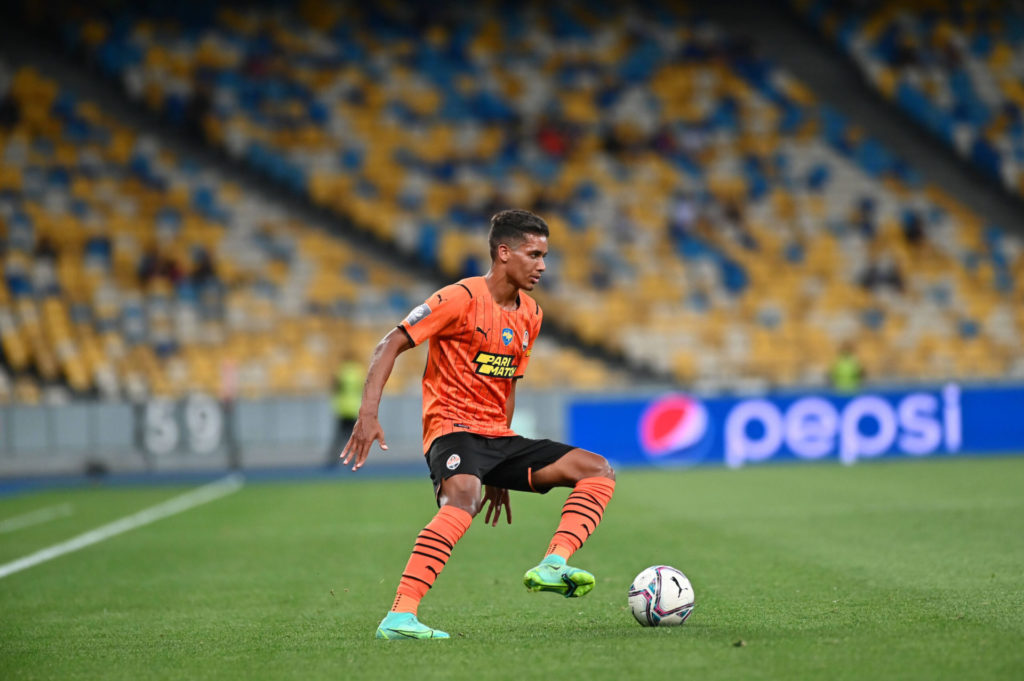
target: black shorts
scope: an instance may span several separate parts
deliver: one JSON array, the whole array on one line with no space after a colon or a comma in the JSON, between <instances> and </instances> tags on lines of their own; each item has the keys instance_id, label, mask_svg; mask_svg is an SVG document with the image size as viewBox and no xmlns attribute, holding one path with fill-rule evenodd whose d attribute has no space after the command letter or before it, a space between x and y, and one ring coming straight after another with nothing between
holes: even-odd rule
<instances>
[{"instance_id":1,"label":"black shorts","mask_svg":"<svg viewBox=\"0 0 1024 681\"><path fill-rule=\"evenodd\" d=\"M435 491L435 497L439 497L441 482L455 474L471 474L481 479L483 484L519 491L546 493L549 489L535 489L532 484L532 473L556 461L575 447L547 439L534 440L520 436L496 437L486 437L470 433L452 433L436 438L432 443L426 458Z\"/></svg>"}]
</instances>

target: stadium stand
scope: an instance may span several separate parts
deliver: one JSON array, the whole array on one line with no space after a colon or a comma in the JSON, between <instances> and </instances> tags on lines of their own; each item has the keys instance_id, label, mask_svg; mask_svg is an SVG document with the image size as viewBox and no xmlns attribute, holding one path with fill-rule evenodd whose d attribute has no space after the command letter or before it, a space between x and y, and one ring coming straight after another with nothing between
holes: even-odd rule
<instances>
[{"instance_id":1,"label":"stadium stand","mask_svg":"<svg viewBox=\"0 0 1024 681\"><path fill-rule=\"evenodd\" d=\"M1023 376L1024 258L1019 238L1002 232L920 180L914 171L838 113L819 104L812 92L688 10L655 4L643 9L546 4L469 6L421 13L415 3L365 7L336 3L239 7L209 3L155 9L146 3L110 13L71 8L61 28L68 48L86 55L139 102L182 124L198 126L207 141L328 210L336 212L449 276L481 272L487 261L482 231L492 210L512 205L530 207L549 219L554 257L538 295L548 314L567 321L581 338L700 389L821 384L840 345L853 342L871 378L896 381ZM230 204L211 188L193 208L207 220ZM599 387L607 372L591 366L585 384ZM292 269L282 266L269 278L279 287ZM381 269L381 285L398 275Z\"/></svg>"},{"instance_id":2,"label":"stadium stand","mask_svg":"<svg viewBox=\"0 0 1024 681\"><path fill-rule=\"evenodd\" d=\"M992 179L1017 196L1024 196L1024 16L1019 4L1002 2L953 2L937 0L859 4L829 0L792 0L791 5L812 25L854 61L867 81L880 93Z\"/></svg>"},{"instance_id":3,"label":"stadium stand","mask_svg":"<svg viewBox=\"0 0 1024 681\"><path fill-rule=\"evenodd\" d=\"M0 399L22 403L65 399L70 395L107 397L179 396L193 389L220 395L231 380L243 396L324 392L343 348L350 343L365 357L382 334L433 289L429 283L419 281L323 232L291 221L281 210L211 171L179 158L154 139L135 134L102 111L29 68L14 69L0 63L0 94L5 118L0 128L3 170L0 176L0 230L4 247L4 286L0 287L0 338L4 359ZM546 362L576 362L573 385L614 383L613 372L548 343L538 349L539 377ZM403 361L395 372L398 389L416 389L420 365Z\"/></svg>"}]
</instances>

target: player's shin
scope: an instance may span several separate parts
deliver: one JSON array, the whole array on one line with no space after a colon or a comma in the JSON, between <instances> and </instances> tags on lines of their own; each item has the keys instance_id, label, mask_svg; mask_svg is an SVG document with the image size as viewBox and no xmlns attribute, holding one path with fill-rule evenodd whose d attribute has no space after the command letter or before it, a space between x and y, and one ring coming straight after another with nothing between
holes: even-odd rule
<instances>
[{"instance_id":1,"label":"player's shin","mask_svg":"<svg viewBox=\"0 0 1024 681\"><path fill-rule=\"evenodd\" d=\"M558 555L567 560L586 541L601 521L604 511L614 492L615 481L605 477L592 477L579 480L563 506L561 519L545 555Z\"/></svg>"},{"instance_id":2,"label":"player's shin","mask_svg":"<svg viewBox=\"0 0 1024 681\"><path fill-rule=\"evenodd\" d=\"M472 516L464 510L445 504L418 535L408 562L399 583L395 600L390 611L416 614L419 603L443 569L455 545L468 529L472 521Z\"/></svg>"}]
</instances>

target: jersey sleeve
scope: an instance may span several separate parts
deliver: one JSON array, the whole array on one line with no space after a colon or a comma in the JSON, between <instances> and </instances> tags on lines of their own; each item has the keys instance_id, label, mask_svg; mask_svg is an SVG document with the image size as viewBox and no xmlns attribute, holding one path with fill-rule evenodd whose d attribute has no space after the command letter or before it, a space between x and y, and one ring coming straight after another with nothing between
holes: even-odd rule
<instances>
[{"instance_id":1,"label":"jersey sleeve","mask_svg":"<svg viewBox=\"0 0 1024 681\"><path fill-rule=\"evenodd\" d=\"M470 299L469 290L458 284L451 284L432 294L425 302L414 308L399 325L406 333L415 345L443 332L446 328L461 317Z\"/></svg>"},{"instance_id":2,"label":"jersey sleeve","mask_svg":"<svg viewBox=\"0 0 1024 681\"><path fill-rule=\"evenodd\" d=\"M540 331L543 314L541 309L538 305L536 315L532 320L527 348L520 363L514 379L521 379L525 374L526 369L529 363L533 348Z\"/></svg>"}]
</instances>

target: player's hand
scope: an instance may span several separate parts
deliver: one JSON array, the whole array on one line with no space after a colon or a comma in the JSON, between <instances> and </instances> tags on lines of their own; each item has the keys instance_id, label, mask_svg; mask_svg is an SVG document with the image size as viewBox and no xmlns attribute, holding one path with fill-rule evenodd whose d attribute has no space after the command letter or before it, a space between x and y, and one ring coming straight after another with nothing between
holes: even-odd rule
<instances>
[{"instance_id":1,"label":"player's hand","mask_svg":"<svg viewBox=\"0 0 1024 681\"><path fill-rule=\"evenodd\" d=\"M355 471L363 466L374 441L379 441L380 448L384 451L388 449L382 428L377 417L360 417L354 425L352 434L341 453L340 457L344 465L348 465L354 458L355 462L351 470Z\"/></svg>"},{"instance_id":2,"label":"player's hand","mask_svg":"<svg viewBox=\"0 0 1024 681\"><path fill-rule=\"evenodd\" d=\"M511 524L511 513L509 499L509 493L507 489L494 487L489 485L484 485L484 498L483 502L486 508L485 520L485 524L497 525L501 516L502 507L504 507L508 524Z\"/></svg>"}]
</instances>

